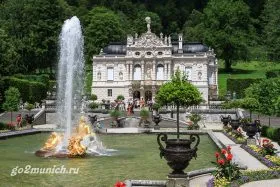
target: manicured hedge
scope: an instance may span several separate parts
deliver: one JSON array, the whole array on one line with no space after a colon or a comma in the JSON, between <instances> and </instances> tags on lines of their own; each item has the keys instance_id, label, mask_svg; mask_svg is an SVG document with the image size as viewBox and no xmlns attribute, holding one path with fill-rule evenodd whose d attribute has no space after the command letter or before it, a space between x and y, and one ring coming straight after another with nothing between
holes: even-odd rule
<instances>
[{"instance_id":1,"label":"manicured hedge","mask_svg":"<svg viewBox=\"0 0 280 187\"><path fill-rule=\"evenodd\" d=\"M44 99L46 98L46 93L48 88L47 85L40 82L30 81L25 79L21 79L13 77L5 77L4 80L6 89L11 86L19 89L21 96L23 102L27 102L26 101L30 103L39 102Z\"/></svg>"},{"instance_id":2,"label":"manicured hedge","mask_svg":"<svg viewBox=\"0 0 280 187\"><path fill-rule=\"evenodd\" d=\"M272 78L280 77L280 70L271 70L266 72L266 77L267 79Z\"/></svg>"},{"instance_id":3,"label":"manicured hedge","mask_svg":"<svg viewBox=\"0 0 280 187\"><path fill-rule=\"evenodd\" d=\"M267 126L262 126L261 133L261 135L270 139L274 141L278 142L279 146L280 144L280 128L269 127Z\"/></svg>"},{"instance_id":4,"label":"manicured hedge","mask_svg":"<svg viewBox=\"0 0 280 187\"><path fill-rule=\"evenodd\" d=\"M263 79L229 79L231 78L227 79L227 90L231 92L231 93L235 92L236 94L236 98L243 98L245 96L245 92L244 94L246 88L248 88L251 84L260 82Z\"/></svg>"}]
</instances>

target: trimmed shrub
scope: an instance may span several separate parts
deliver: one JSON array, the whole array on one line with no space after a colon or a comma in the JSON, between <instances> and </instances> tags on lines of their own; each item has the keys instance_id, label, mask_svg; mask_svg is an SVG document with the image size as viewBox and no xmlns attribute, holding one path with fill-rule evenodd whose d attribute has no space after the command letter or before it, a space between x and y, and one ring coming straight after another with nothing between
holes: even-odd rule
<instances>
[{"instance_id":1,"label":"trimmed shrub","mask_svg":"<svg viewBox=\"0 0 280 187\"><path fill-rule=\"evenodd\" d=\"M87 106L91 109L95 109L98 108L99 105L97 103L93 102L91 103Z\"/></svg>"},{"instance_id":2,"label":"trimmed shrub","mask_svg":"<svg viewBox=\"0 0 280 187\"><path fill-rule=\"evenodd\" d=\"M227 79L227 90L231 92L231 93L235 92L236 94L236 98L241 98L245 97L245 89L249 87L251 84L260 82L263 79L229 79L231 78Z\"/></svg>"},{"instance_id":3,"label":"trimmed shrub","mask_svg":"<svg viewBox=\"0 0 280 187\"><path fill-rule=\"evenodd\" d=\"M280 77L280 70L269 70L271 71L267 71L266 74L265 73L267 79L272 78Z\"/></svg>"},{"instance_id":4,"label":"trimmed shrub","mask_svg":"<svg viewBox=\"0 0 280 187\"><path fill-rule=\"evenodd\" d=\"M0 123L0 130L4 130L7 129L7 125L5 123L1 122Z\"/></svg>"},{"instance_id":5,"label":"trimmed shrub","mask_svg":"<svg viewBox=\"0 0 280 187\"><path fill-rule=\"evenodd\" d=\"M25 79L21 79L13 77L6 77L5 79L4 77L5 84L5 88L11 87L11 86L16 88L19 90L23 102L27 102L26 101L30 103L39 102L45 98L46 98L47 89L48 89L47 85L40 82L28 81L30 80Z\"/></svg>"},{"instance_id":6,"label":"trimmed shrub","mask_svg":"<svg viewBox=\"0 0 280 187\"><path fill-rule=\"evenodd\" d=\"M267 135L267 129L270 127L266 126L262 126L261 131L261 135L266 137Z\"/></svg>"},{"instance_id":7,"label":"trimmed shrub","mask_svg":"<svg viewBox=\"0 0 280 187\"><path fill-rule=\"evenodd\" d=\"M262 129L262 136L264 136L274 141L278 142L279 146L280 144L280 128L269 127L267 126L263 126Z\"/></svg>"}]
</instances>

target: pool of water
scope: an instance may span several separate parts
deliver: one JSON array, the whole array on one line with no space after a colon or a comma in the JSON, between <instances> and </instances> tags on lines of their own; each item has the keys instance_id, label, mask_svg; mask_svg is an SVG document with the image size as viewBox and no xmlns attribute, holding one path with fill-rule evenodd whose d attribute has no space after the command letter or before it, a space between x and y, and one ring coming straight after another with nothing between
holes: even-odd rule
<instances>
[{"instance_id":1,"label":"pool of water","mask_svg":"<svg viewBox=\"0 0 280 187\"><path fill-rule=\"evenodd\" d=\"M80 186L107 187L113 186L116 181L123 181L127 179L141 179L162 180L166 179L166 175L172 170L167 165L165 159L160 159L158 146L156 140L156 135L99 135L106 148L117 150L110 156L92 157L69 159L43 158L37 157L33 154L37 150L44 144L49 135L48 133L40 133L42 134L31 135L20 137L12 138L5 140L0 140L0 186L73 186ZM214 154L217 149L215 145L207 135L203 135L197 152L198 158L191 161L189 166L186 171L205 168L214 166L210 162L215 160ZM64 168L69 171L72 168L78 168L78 171L73 169L71 174L54 173L56 168ZM50 174L45 173L38 174L29 172L33 171L36 172L34 168L49 169ZM26 171L26 173L17 173Z\"/></svg>"}]
</instances>

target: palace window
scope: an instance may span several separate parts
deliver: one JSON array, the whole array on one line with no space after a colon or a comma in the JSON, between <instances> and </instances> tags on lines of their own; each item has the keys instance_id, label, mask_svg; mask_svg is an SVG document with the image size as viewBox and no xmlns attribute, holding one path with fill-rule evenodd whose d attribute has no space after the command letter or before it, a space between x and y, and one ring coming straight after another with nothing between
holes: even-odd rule
<instances>
[{"instance_id":1,"label":"palace window","mask_svg":"<svg viewBox=\"0 0 280 187\"><path fill-rule=\"evenodd\" d=\"M108 67L110 68L107 68L107 80L109 81L113 81L114 79L114 71L112 67Z\"/></svg>"},{"instance_id":2,"label":"palace window","mask_svg":"<svg viewBox=\"0 0 280 187\"><path fill-rule=\"evenodd\" d=\"M161 64L160 63L157 67L157 80L164 80L164 66Z\"/></svg>"},{"instance_id":3,"label":"palace window","mask_svg":"<svg viewBox=\"0 0 280 187\"><path fill-rule=\"evenodd\" d=\"M108 93L108 97L112 97L112 89L108 89L107 91Z\"/></svg>"},{"instance_id":4,"label":"palace window","mask_svg":"<svg viewBox=\"0 0 280 187\"><path fill-rule=\"evenodd\" d=\"M133 73L134 77L133 76L134 80L141 80L141 66L138 64L134 66L134 75Z\"/></svg>"}]
</instances>

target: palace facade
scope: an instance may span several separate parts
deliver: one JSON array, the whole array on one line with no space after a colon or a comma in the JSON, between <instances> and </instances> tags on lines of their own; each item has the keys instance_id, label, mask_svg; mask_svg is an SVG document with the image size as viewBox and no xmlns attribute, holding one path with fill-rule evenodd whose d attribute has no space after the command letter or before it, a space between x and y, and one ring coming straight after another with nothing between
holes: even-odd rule
<instances>
[{"instance_id":1,"label":"palace facade","mask_svg":"<svg viewBox=\"0 0 280 187\"><path fill-rule=\"evenodd\" d=\"M177 69L187 74L187 80L197 87L202 94L204 100L207 102L211 99L217 97L218 91L218 84L217 80L218 74L218 66L214 51L201 43L187 43L183 41L183 34L178 34L178 41L171 41L171 37L163 36L162 32L159 37L155 34L151 32L150 25L150 18L146 17L147 27L147 32L140 35L135 34L135 36L128 35L126 43L111 43L102 50L99 55L93 57L93 70L92 93L96 94L99 102L103 99L112 101L116 99L118 95L123 95L126 99L139 99L143 97L146 101L153 98L161 85L167 81L171 80L171 77Z\"/></svg>"}]
</instances>

